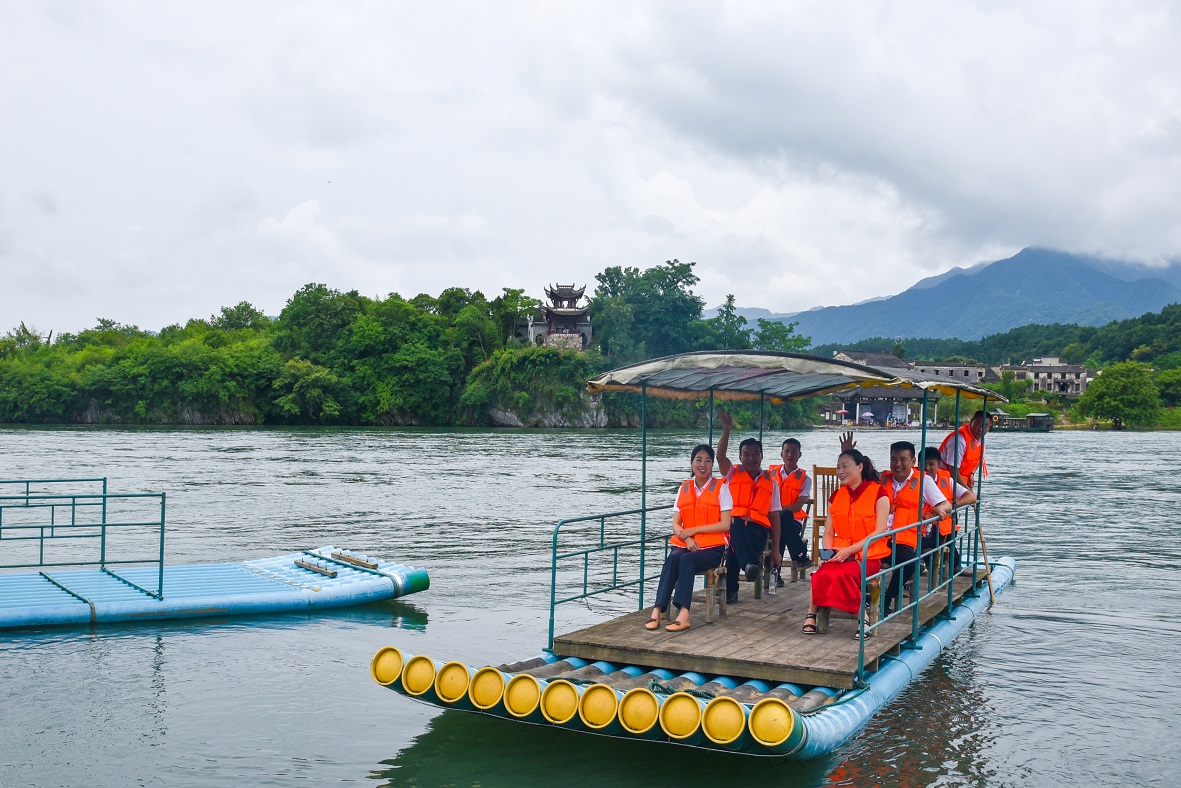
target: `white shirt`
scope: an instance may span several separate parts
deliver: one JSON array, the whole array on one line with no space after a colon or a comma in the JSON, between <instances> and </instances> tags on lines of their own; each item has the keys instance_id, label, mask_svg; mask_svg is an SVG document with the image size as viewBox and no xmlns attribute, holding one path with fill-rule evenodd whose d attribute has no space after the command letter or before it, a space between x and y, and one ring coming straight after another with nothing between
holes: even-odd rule
<instances>
[{"instance_id":1,"label":"white shirt","mask_svg":"<svg viewBox=\"0 0 1181 788\"><path fill-rule=\"evenodd\" d=\"M719 491L718 497L720 512L724 513L732 510L732 497L728 488L727 484L723 481ZM699 497L704 487L698 487L694 479L692 486L695 496ZM705 485L708 485L708 480Z\"/></svg>"},{"instance_id":2,"label":"white shirt","mask_svg":"<svg viewBox=\"0 0 1181 788\"><path fill-rule=\"evenodd\" d=\"M941 461L950 468L958 470L968 448L968 444L961 438L957 442L954 432L949 434L950 439L946 446L940 453ZM974 446L980 442L973 436L970 441ZM982 452L982 461L984 456Z\"/></svg>"},{"instance_id":3,"label":"white shirt","mask_svg":"<svg viewBox=\"0 0 1181 788\"><path fill-rule=\"evenodd\" d=\"M929 476L922 482L922 489L923 503L932 507L942 503L947 503L947 499L939 489L937 484ZM902 487L906 484L915 476L916 471L913 467L909 475L904 480L896 481L891 477L892 488L895 498ZM888 517L888 525L892 528L895 513L891 511Z\"/></svg>"},{"instance_id":4,"label":"white shirt","mask_svg":"<svg viewBox=\"0 0 1181 788\"><path fill-rule=\"evenodd\" d=\"M771 503L769 508L769 512L777 512L782 510L780 499L778 484L774 483L772 486L772 494ZM734 463L725 477L726 484L729 484L736 472L746 472L741 465Z\"/></svg>"}]
</instances>

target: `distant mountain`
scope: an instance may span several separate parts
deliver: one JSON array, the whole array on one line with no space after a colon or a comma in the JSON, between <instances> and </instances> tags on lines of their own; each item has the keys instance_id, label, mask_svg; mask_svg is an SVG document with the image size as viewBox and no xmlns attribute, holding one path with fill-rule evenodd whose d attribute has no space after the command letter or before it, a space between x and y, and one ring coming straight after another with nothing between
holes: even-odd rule
<instances>
[{"instance_id":1,"label":"distant mountain","mask_svg":"<svg viewBox=\"0 0 1181 788\"><path fill-rule=\"evenodd\" d=\"M1181 266L1175 265L1165 269L1037 248L1026 248L1011 258L930 277L903 292L889 298L847 306L827 307L789 315L775 314L774 319L799 322L797 333L811 337L814 344L849 343L873 336L975 339L1033 323L1070 323L1095 326L1156 311L1169 304L1181 302Z\"/></svg>"}]
</instances>

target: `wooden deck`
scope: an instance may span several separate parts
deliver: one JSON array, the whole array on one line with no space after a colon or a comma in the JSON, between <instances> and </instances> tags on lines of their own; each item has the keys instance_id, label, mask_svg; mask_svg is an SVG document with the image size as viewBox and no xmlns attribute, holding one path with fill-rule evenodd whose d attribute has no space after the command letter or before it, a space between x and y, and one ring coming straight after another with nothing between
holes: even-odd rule
<instances>
[{"instance_id":1,"label":"wooden deck","mask_svg":"<svg viewBox=\"0 0 1181 788\"><path fill-rule=\"evenodd\" d=\"M678 633L645 630L643 625L651 615L651 608L555 637L552 651L563 656L708 674L852 689L857 668L859 643L852 635L858 630L854 619L833 617L827 634L804 635L802 629L810 598L810 581L787 582L776 594L753 600L753 584L742 582L738 604L728 606L727 616L706 624L703 592L697 592L691 611L691 630ZM866 670L875 670L879 657L893 651L911 634L910 616L903 622L897 619L879 627L865 645ZM945 608L936 597L920 604L920 624L930 621ZM953 598L958 602L971 586L971 575L956 578Z\"/></svg>"}]
</instances>

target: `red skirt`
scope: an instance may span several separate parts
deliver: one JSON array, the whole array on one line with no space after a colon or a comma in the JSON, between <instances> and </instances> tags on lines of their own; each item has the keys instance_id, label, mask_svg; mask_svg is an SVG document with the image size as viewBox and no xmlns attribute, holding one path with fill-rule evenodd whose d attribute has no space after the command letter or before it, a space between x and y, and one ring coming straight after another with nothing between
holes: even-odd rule
<instances>
[{"instance_id":1,"label":"red skirt","mask_svg":"<svg viewBox=\"0 0 1181 788\"><path fill-rule=\"evenodd\" d=\"M844 562L824 562L812 575L811 589L812 605L833 608L856 615L860 613L862 601L861 590L861 561L852 559ZM879 571L881 561L876 559L867 559L866 564L867 575L871 575Z\"/></svg>"}]
</instances>

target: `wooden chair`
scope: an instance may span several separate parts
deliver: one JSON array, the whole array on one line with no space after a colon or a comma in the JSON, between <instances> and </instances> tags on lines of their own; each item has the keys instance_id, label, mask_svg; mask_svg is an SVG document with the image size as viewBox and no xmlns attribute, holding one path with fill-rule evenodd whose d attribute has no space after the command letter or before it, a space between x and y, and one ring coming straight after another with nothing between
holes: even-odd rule
<instances>
[{"instance_id":1,"label":"wooden chair","mask_svg":"<svg viewBox=\"0 0 1181 788\"><path fill-rule=\"evenodd\" d=\"M812 479L813 485L812 503L810 505L812 517L812 532L811 557L814 564L819 564L819 552L823 530L827 526L828 514L828 503L830 498L840 485L835 467L814 466Z\"/></svg>"},{"instance_id":2,"label":"wooden chair","mask_svg":"<svg viewBox=\"0 0 1181 788\"><path fill-rule=\"evenodd\" d=\"M866 598L863 602L863 608L871 626L877 623L880 617L881 605L881 588L880 577L869 582L866 592ZM816 624L818 633L828 633L830 615L842 618L858 620L858 617L843 611L837 611L823 607L818 609ZM876 630L869 630L866 637L872 637L876 635Z\"/></svg>"}]
</instances>

